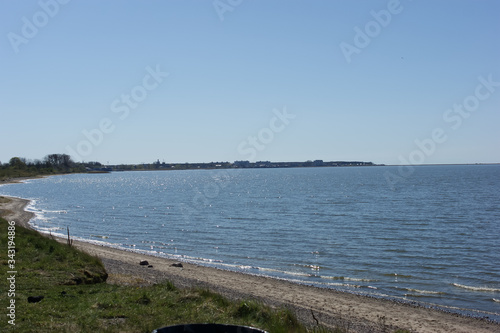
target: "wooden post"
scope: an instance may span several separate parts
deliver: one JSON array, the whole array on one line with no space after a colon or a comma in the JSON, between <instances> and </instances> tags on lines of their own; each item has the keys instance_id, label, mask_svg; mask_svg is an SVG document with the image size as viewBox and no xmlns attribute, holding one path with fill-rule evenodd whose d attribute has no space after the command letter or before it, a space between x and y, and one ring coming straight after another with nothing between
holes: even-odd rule
<instances>
[{"instance_id":1,"label":"wooden post","mask_svg":"<svg viewBox=\"0 0 500 333\"><path fill-rule=\"evenodd\" d=\"M70 239L69 226L67 226L67 233L68 237L67 242L69 247L73 246L72 245L72 240Z\"/></svg>"}]
</instances>

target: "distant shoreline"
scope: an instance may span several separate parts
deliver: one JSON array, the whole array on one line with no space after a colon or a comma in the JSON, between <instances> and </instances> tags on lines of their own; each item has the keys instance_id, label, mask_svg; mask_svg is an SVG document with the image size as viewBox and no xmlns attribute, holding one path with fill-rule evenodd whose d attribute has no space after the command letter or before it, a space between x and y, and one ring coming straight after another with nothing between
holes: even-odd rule
<instances>
[{"instance_id":1,"label":"distant shoreline","mask_svg":"<svg viewBox=\"0 0 500 333\"><path fill-rule=\"evenodd\" d=\"M163 171L186 170L228 170L233 169L237 170L246 169L267 169L298 168L310 168L365 167L408 167L439 166L477 166L500 165L500 163L461 163L439 164L376 164L372 162L358 161L332 161L326 162L322 160L299 162L282 162L260 161L255 162L243 161L228 162L176 163L161 163L159 161L152 163L103 165L97 162L93 162L92 167L86 167L86 170L80 170L66 173L36 174L18 177L13 177L8 175L0 179L0 185L4 184L21 182L24 180L35 179L58 175L75 174L103 174L112 172L135 171Z\"/></svg>"},{"instance_id":2,"label":"distant shoreline","mask_svg":"<svg viewBox=\"0 0 500 333\"><path fill-rule=\"evenodd\" d=\"M299 165L301 166L294 165L284 162L271 162L270 165L239 167L232 165L234 164L210 166L205 163L197 163L177 165L170 164L160 167L155 167L151 165L141 166L143 165L128 165L124 168L120 165L109 165L103 168L107 171L100 171L100 170L85 172L89 174L95 174L115 172L136 171L174 171L205 170L209 171L218 170L234 170L257 169L286 169L309 168L348 168L371 167L415 167L438 166L483 166L500 165L500 163L483 163L461 164L399 164L395 165L383 164L363 164L357 165L353 164L337 165ZM361 162L364 163L372 163L370 162Z\"/></svg>"},{"instance_id":3,"label":"distant shoreline","mask_svg":"<svg viewBox=\"0 0 500 333\"><path fill-rule=\"evenodd\" d=\"M326 162L322 160L299 162L280 162L262 161L252 162L248 161L222 162L194 163L170 163L160 162L159 160L153 163L133 164L115 164L101 165L93 169L95 171L121 171L164 170L189 170L212 169L254 169L277 168L295 168L318 167L349 167L372 166L376 166L378 165L371 162L357 161L332 161Z\"/></svg>"},{"instance_id":4,"label":"distant shoreline","mask_svg":"<svg viewBox=\"0 0 500 333\"><path fill-rule=\"evenodd\" d=\"M410 167L433 166L469 166L492 165L500 165L500 163L473 163L439 164L377 164L370 162L346 162L342 161L332 162L316 162L254 162L247 164L240 165L236 163L223 162L199 163L186 163L182 164L174 163L147 164L107 165L86 173L102 173L126 171L164 171L187 170L223 170L260 169L281 169L304 168L341 168L364 167Z\"/></svg>"},{"instance_id":5,"label":"distant shoreline","mask_svg":"<svg viewBox=\"0 0 500 333\"><path fill-rule=\"evenodd\" d=\"M388 165L390 164L384 165L376 165L379 166L392 166L390 167L399 166L416 166L414 167L423 166L470 166L489 165L500 165L500 163L459 163L457 164L402 164Z\"/></svg>"}]
</instances>

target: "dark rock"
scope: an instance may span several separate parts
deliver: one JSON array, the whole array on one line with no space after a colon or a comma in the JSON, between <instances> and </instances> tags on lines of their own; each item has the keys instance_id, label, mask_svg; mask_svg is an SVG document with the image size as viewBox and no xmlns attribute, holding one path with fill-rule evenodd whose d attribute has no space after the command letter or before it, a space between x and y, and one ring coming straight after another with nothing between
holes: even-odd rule
<instances>
[{"instance_id":1,"label":"dark rock","mask_svg":"<svg viewBox=\"0 0 500 333\"><path fill-rule=\"evenodd\" d=\"M148 268L153 268L153 265L148 265Z\"/></svg>"},{"instance_id":2,"label":"dark rock","mask_svg":"<svg viewBox=\"0 0 500 333\"><path fill-rule=\"evenodd\" d=\"M74 298L75 296L73 295L66 294L68 293L65 291L62 291L60 295L62 297L67 297Z\"/></svg>"},{"instance_id":3,"label":"dark rock","mask_svg":"<svg viewBox=\"0 0 500 333\"><path fill-rule=\"evenodd\" d=\"M145 266L149 265L148 261L146 260L142 260L141 262L140 260L140 265Z\"/></svg>"},{"instance_id":4,"label":"dark rock","mask_svg":"<svg viewBox=\"0 0 500 333\"><path fill-rule=\"evenodd\" d=\"M175 263L170 266L172 267L178 267L182 268L183 266L183 264L181 263Z\"/></svg>"},{"instance_id":5,"label":"dark rock","mask_svg":"<svg viewBox=\"0 0 500 333\"><path fill-rule=\"evenodd\" d=\"M43 298L44 300L44 296L29 296L28 298L28 302L31 303L37 303L41 301Z\"/></svg>"}]
</instances>

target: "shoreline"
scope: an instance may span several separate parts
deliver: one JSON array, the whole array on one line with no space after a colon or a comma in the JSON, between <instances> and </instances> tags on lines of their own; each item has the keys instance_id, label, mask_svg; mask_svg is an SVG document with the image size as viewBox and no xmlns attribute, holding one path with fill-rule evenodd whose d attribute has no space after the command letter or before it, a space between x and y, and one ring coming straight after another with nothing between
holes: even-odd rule
<instances>
[{"instance_id":1,"label":"shoreline","mask_svg":"<svg viewBox=\"0 0 500 333\"><path fill-rule=\"evenodd\" d=\"M342 292L332 289L321 288L268 277L225 270L212 267L196 265L182 262L183 268L170 266L177 260L170 259L74 240L73 245L77 248L100 258L110 276L108 283L114 283L138 285L152 284L167 280L179 287L199 287L211 289L231 299L256 299L272 306L284 306L292 309L301 321L313 325L318 321L322 325L332 327L336 326L348 327L350 332L376 332L391 331L400 328L414 332L489 332L500 331L500 324L481 318L469 317L436 309L399 302L388 299L382 299ZM15 221L17 225L32 229L29 223L34 214L23 209L31 202L25 199L10 197L4 197L11 200L7 203L0 199L0 208L4 213L6 219ZM152 268L139 265L140 260L147 260ZM67 238L57 238L61 242L67 243Z\"/></svg>"}]
</instances>

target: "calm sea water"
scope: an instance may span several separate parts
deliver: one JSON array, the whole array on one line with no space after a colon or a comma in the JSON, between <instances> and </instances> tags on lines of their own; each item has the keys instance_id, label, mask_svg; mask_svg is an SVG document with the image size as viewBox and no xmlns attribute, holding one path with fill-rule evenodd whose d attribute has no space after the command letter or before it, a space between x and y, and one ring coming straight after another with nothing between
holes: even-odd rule
<instances>
[{"instance_id":1,"label":"calm sea water","mask_svg":"<svg viewBox=\"0 0 500 333\"><path fill-rule=\"evenodd\" d=\"M389 186L385 176L388 171L399 176L398 167L315 168L136 172L119 172L107 174L77 174L53 177L0 187L0 194L33 199L30 209L37 213L31 224L41 231L64 235L68 226L72 236L91 242L234 270L263 275L378 297L386 297L438 306L454 311L500 320L500 165L478 166L416 166L412 173L399 179L395 186Z\"/></svg>"}]
</instances>

